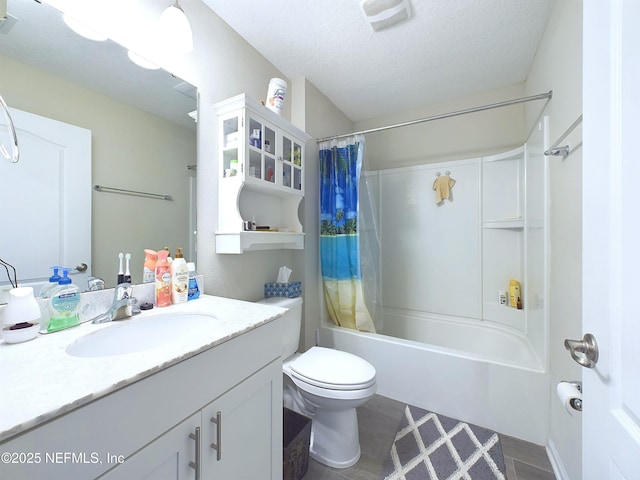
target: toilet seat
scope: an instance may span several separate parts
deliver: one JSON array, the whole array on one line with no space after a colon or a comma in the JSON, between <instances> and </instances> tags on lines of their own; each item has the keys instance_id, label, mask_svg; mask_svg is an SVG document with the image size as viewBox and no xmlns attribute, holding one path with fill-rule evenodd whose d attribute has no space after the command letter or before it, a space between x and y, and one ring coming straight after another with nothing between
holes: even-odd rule
<instances>
[{"instance_id":1,"label":"toilet seat","mask_svg":"<svg viewBox=\"0 0 640 480\"><path fill-rule=\"evenodd\" d=\"M353 390L364 390L375 384L375 368L365 360L350 353L322 347L313 347L288 364L291 375L300 381L323 389L348 391Z\"/></svg>"}]
</instances>

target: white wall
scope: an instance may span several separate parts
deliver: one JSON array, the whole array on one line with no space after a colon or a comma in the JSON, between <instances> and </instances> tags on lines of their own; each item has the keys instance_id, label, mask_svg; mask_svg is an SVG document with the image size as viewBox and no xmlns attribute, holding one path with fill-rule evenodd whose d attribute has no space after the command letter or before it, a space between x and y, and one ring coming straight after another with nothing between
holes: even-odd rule
<instances>
[{"instance_id":1,"label":"white wall","mask_svg":"<svg viewBox=\"0 0 640 480\"><path fill-rule=\"evenodd\" d=\"M190 20L194 36L194 50L184 71L175 72L198 87L199 97L198 142L198 212L197 265L198 273L205 275L205 293L253 301L263 297L263 286L265 282L275 280L279 266L292 263L292 254L285 250L250 252L240 255L219 255L215 253L215 233L217 229L218 175L217 140L217 119L213 105L221 100L244 92L256 99L265 98L269 81L273 77L283 77L281 73L240 37L213 12L199 0L180 2ZM283 116L290 118L291 102L287 100ZM293 279L300 280L299 272L293 271Z\"/></svg>"},{"instance_id":2,"label":"white wall","mask_svg":"<svg viewBox=\"0 0 640 480\"><path fill-rule=\"evenodd\" d=\"M96 192L92 192L92 273L104 278L110 286L115 285L118 269L118 252L132 252L131 272L134 282L142 283L143 248L159 249L169 245L173 253L177 246L188 247L189 172L185 166L196 163L196 132L179 126L7 57L0 56L0 71L12 73L2 76L1 87L3 96L12 107L85 128L92 131L92 183L133 190L171 194L175 200L170 202L138 197ZM43 277L48 275L48 265L43 265ZM47 209L43 204L43 215Z\"/></svg>"},{"instance_id":3,"label":"white wall","mask_svg":"<svg viewBox=\"0 0 640 480\"><path fill-rule=\"evenodd\" d=\"M404 127L366 135L367 161L371 170L478 157L507 151L523 144L526 137L524 110L523 104L511 106ZM520 84L450 101L359 122L353 126L358 131L384 126L495 103L524 96L524 85Z\"/></svg>"},{"instance_id":4,"label":"white wall","mask_svg":"<svg viewBox=\"0 0 640 480\"><path fill-rule=\"evenodd\" d=\"M581 367L571 360L567 351L563 347L564 338L582 338L581 317L581 207L582 153L580 148L568 158L553 157L549 158L551 209L550 303L550 387L553 394L558 381L565 380L581 380ZM527 95L547 90L553 90L553 97L546 110L550 117L550 140L553 144L582 112L582 0L558 0L528 78L526 89ZM552 395L550 409L550 444L552 452L559 464L561 478L573 479L582 478L581 463L581 415L570 416L561 405L556 396ZM581 142L580 129L566 141L575 147ZM528 108L527 113L527 124L531 125L537 113Z\"/></svg>"},{"instance_id":5,"label":"white wall","mask_svg":"<svg viewBox=\"0 0 640 480\"><path fill-rule=\"evenodd\" d=\"M304 79L288 79L240 37L213 12L199 0L185 0L180 3L189 17L194 34L194 51L188 64L175 66L174 72L199 88L198 156L198 272L206 276L206 293L248 300L262 299L264 282L275 280L279 266L286 265L293 267L292 280L302 280L305 297L305 345L312 344L319 316L318 207L318 179L316 138L352 130L352 123L312 85ZM216 128L216 118L213 104L228 97L245 92L257 100L265 98L269 81L273 77L285 78L289 85L283 116L312 136L306 148L305 183L305 197L300 208L300 216L305 232L305 250L301 252L282 250L250 252L240 255L219 255L215 253L215 234L217 223L217 184L218 174Z\"/></svg>"}]
</instances>

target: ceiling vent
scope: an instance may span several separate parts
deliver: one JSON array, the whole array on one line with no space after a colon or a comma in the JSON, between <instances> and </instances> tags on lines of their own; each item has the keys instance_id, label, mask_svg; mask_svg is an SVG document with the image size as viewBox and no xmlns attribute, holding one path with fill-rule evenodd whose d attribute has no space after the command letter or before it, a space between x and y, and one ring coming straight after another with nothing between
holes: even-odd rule
<instances>
[{"instance_id":1,"label":"ceiling vent","mask_svg":"<svg viewBox=\"0 0 640 480\"><path fill-rule=\"evenodd\" d=\"M411 8L409 0L360 0L360 6L367 21L375 32L384 29L401 22L407 20L411 17Z\"/></svg>"}]
</instances>

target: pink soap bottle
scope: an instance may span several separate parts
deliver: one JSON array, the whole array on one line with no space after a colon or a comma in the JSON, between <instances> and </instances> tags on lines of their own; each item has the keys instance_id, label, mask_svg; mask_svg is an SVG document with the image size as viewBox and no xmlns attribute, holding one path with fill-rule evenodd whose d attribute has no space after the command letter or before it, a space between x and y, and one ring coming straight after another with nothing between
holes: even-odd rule
<instances>
[{"instance_id":1,"label":"pink soap bottle","mask_svg":"<svg viewBox=\"0 0 640 480\"><path fill-rule=\"evenodd\" d=\"M157 251L157 261L155 269L155 280L156 284L155 293L156 307L163 307L171 305L171 277L170 264L167 258L170 251L164 250Z\"/></svg>"}]
</instances>

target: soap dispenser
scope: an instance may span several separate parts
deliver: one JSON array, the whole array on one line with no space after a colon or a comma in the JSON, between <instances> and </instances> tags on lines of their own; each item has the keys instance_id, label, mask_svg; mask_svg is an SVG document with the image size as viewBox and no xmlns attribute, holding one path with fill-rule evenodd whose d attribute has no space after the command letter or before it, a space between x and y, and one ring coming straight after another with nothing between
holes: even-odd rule
<instances>
[{"instance_id":1,"label":"soap dispenser","mask_svg":"<svg viewBox=\"0 0 640 480\"><path fill-rule=\"evenodd\" d=\"M47 329L48 332L54 332L80 324L78 313L80 301L80 295L79 288L71 282L71 278L68 277L69 268L63 268L63 276L58 282L58 287L53 289L49 292L50 296L49 306L50 320Z\"/></svg>"},{"instance_id":2,"label":"soap dispenser","mask_svg":"<svg viewBox=\"0 0 640 480\"><path fill-rule=\"evenodd\" d=\"M57 266L50 267L53 271L53 275L49 279L49 283L45 284L41 289L39 295L42 298L49 298L50 292L54 289L58 287L58 281L62 278L59 274L59 270L63 267Z\"/></svg>"}]
</instances>

